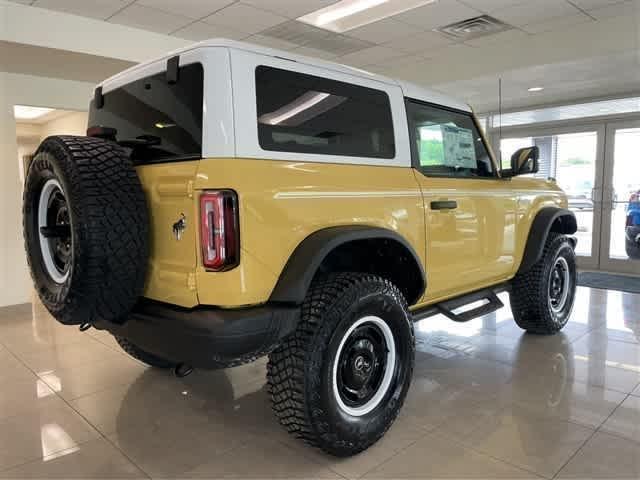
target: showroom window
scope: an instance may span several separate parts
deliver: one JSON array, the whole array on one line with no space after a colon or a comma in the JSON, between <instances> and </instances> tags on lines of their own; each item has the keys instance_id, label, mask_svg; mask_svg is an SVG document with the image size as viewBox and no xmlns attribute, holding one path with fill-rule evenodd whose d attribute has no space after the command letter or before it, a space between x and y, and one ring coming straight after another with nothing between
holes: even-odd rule
<instances>
[{"instance_id":1,"label":"showroom window","mask_svg":"<svg viewBox=\"0 0 640 480\"><path fill-rule=\"evenodd\" d=\"M389 96L383 91L310 75L260 65L256 70L257 119L260 148L265 150L346 156L382 158L390 159L395 157L394 131Z\"/></svg>"},{"instance_id":2,"label":"showroom window","mask_svg":"<svg viewBox=\"0 0 640 480\"><path fill-rule=\"evenodd\" d=\"M180 67L179 80L175 83L169 83L164 72L140 79L104 94L104 105L100 108L95 108L94 101L91 102L88 125L113 128L117 130L117 140L131 150L132 159L139 163L197 158L201 157L202 148L203 98L203 67L199 62Z\"/></svg>"},{"instance_id":3,"label":"showroom window","mask_svg":"<svg viewBox=\"0 0 640 480\"><path fill-rule=\"evenodd\" d=\"M493 178L495 174L491 159L477 126L471 114L410 100L406 100L415 160L414 162L422 173L428 176L462 177L479 178L485 177Z\"/></svg>"}]
</instances>

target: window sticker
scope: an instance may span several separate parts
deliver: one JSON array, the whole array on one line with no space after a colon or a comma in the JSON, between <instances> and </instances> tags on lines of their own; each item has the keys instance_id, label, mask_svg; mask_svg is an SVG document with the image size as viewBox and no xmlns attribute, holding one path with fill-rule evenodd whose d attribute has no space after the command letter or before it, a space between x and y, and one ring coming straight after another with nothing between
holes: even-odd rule
<instances>
[{"instance_id":1,"label":"window sticker","mask_svg":"<svg viewBox=\"0 0 640 480\"><path fill-rule=\"evenodd\" d=\"M444 149L444 165L457 168L461 168L476 169L478 164L475 151L473 134L472 130L448 125L442 125Z\"/></svg>"}]
</instances>

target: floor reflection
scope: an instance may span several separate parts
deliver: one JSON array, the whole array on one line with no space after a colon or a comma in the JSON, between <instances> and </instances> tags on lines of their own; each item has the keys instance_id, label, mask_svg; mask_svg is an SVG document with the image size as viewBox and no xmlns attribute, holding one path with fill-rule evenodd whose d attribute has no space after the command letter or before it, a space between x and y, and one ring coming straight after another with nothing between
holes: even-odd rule
<instances>
[{"instance_id":1,"label":"floor reflection","mask_svg":"<svg viewBox=\"0 0 640 480\"><path fill-rule=\"evenodd\" d=\"M77 444L69 434L59 425L55 423L47 424L41 426L41 435L42 457L46 458L49 460L60 457L59 456L72 454L78 450Z\"/></svg>"},{"instance_id":2,"label":"floor reflection","mask_svg":"<svg viewBox=\"0 0 640 480\"><path fill-rule=\"evenodd\" d=\"M0 472L0 477L109 477L146 476L162 478L188 476L219 477L362 477L453 476L481 478L542 476L550 478L574 472L639 479L640 473L640 295L579 287L572 317L562 333L550 337L524 334L513 322L506 293L499 295L507 307L467 323L457 323L438 315L415 324L417 347L413 383L398 422L372 450L350 460L337 460L323 455L287 435L272 415L265 378L266 358L238 368L210 372L200 371L180 380L167 372L144 367L126 356L106 333L91 331L85 334L56 323L40 306L0 309ZM607 451L607 444L615 445L616 451Z\"/></svg>"}]
</instances>

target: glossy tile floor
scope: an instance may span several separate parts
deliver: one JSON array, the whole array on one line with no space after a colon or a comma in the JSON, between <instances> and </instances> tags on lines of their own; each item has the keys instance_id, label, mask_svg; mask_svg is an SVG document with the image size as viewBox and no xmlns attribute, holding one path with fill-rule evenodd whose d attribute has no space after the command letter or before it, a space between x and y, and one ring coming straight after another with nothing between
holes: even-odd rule
<instances>
[{"instance_id":1,"label":"glossy tile floor","mask_svg":"<svg viewBox=\"0 0 640 480\"><path fill-rule=\"evenodd\" d=\"M580 288L572 319L562 334L550 337L525 336L513 323L509 309L462 325L436 316L416 325L418 348L413 384L399 419L383 440L362 455L349 459L333 459L286 436L271 414L265 387L265 360L227 371L197 372L183 380L168 373L147 368L123 354L110 336L94 330L84 333L58 324L39 306L27 305L0 309L0 478L167 478L341 478L640 478L640 295Z\"/></svg>"}]
</instances>

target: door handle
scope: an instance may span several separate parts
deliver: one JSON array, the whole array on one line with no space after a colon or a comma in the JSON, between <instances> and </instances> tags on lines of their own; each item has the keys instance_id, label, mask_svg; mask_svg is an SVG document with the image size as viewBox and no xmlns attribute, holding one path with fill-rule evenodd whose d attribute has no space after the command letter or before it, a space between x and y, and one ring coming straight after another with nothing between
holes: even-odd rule
<instances>
[{"instance_id":1,"label":"door handle","mask_svg":"<svg viewBox=\"0 0 640 480\"><path fill-rule=\"evenodd\" d=\"M434 210L449 210L456 209L457 207L457 202L453 200L444 200L440 201L432 201L430 204L431 209Z\"/></svg>"}]
</instances>

